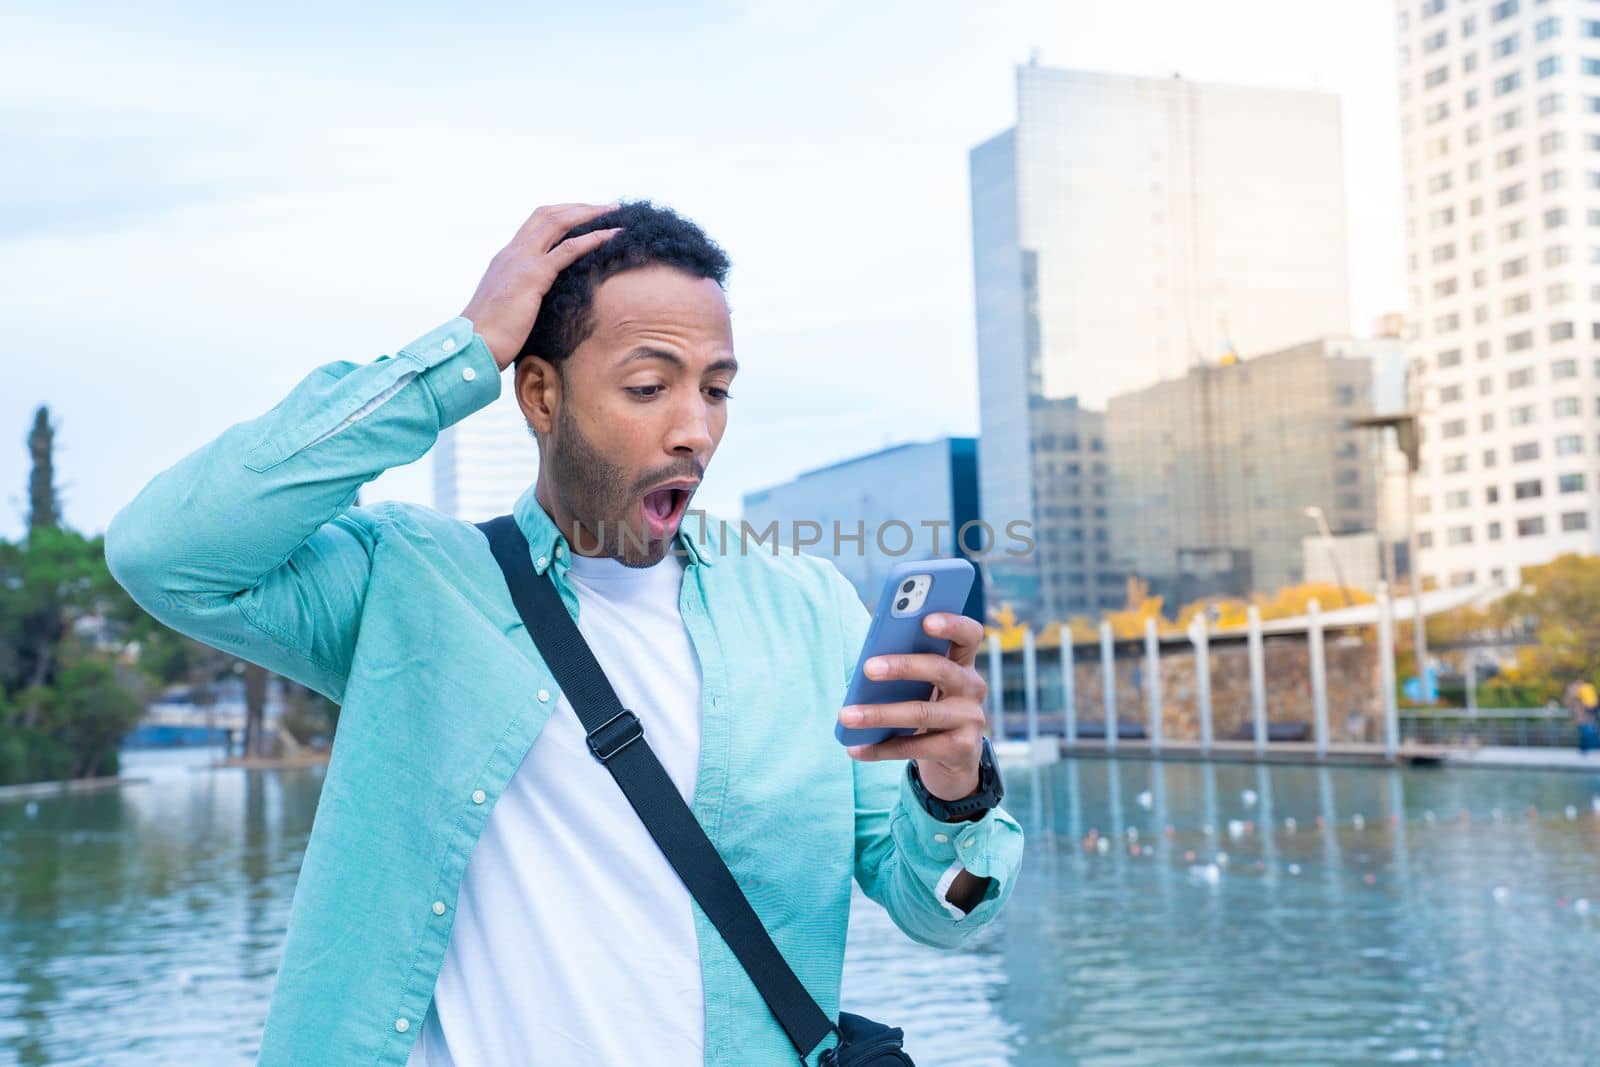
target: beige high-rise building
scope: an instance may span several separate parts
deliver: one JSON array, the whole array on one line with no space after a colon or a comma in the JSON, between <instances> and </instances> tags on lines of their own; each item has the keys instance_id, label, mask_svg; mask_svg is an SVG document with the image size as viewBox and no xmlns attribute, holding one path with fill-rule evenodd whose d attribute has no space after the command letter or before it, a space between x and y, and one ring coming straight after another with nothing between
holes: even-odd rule
<instances>
[{"instance_id":1,"label":"beige high-rise building","mask_svg":"<svg viewBox=\"0 0 1600 1067\"><path fill-rule=\"evenodd\" d=\"M1376 441L1370 434L1347 427L1346 419L1371 412L1373 360L1366 350L1373 342L1339 338L1316 341L1252 358L1197 367L1182 378L1112 397L1105 417L1111 473L1111 538L1124 571L1145 581L1174 608L1203 596L1269 592L1304 580L1303 538L1318 530L1307 509L1319 508L1334 535L1373 530L1376 518Z\"/></svg>"}]
</instances>

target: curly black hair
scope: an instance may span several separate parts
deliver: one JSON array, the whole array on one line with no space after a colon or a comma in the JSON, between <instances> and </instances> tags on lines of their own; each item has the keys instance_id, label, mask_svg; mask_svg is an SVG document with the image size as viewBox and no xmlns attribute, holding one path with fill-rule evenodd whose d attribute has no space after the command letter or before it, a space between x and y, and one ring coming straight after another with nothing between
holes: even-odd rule
<instances>
[{"instance_id":1,"label":"curly black hair","mask_svg":"<svg viewBox=\"0 0 1600 1067\"><path fill-rule=\"evenodd\" d=\"M544 297L528 340L516 358L534 354L556 366L558 373L562 363L595 327L590 312L595 288L607 278L625 271L658 264L672 266L698 278L711 278L723 287L730 264L727 254L694 223L668 208L645 201L622 201L617 209L569 230L564 239L601 229L623 226L623 230L561 271Z\"/></svg>"}]
</instances>

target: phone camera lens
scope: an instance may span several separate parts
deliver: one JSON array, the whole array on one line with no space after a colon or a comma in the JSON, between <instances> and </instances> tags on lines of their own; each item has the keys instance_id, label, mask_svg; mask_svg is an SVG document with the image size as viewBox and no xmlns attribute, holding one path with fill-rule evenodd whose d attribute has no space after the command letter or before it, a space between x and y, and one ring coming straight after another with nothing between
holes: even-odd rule
<instances>
[{"instance_id":1,"label":"phone camera lens","mask_svg":"<svg viewBox=\"0 0 1600 1067\"><path fill-rule=\"evenodd\" d=\"M914 587L914 581L909 579L902 584L901 591L904 593L908 593L912 591Z\"/></svg>"},{"instance_id":2,"label":"phone camera lens","mask_svg":"<svg viewBox=\"0 0 1600 1067\"><path fill-rule=\"evenodd\" d=\"M909 598L902 598L898 600L896 607L901 610L904 610L909 604Z\"/></svg>"}]
</instances>

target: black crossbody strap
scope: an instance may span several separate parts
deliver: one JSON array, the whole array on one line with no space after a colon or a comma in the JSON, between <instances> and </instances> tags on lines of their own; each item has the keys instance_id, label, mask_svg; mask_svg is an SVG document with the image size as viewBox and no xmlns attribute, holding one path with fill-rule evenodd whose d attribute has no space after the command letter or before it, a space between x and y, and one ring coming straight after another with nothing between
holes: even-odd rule
<instances>
[{"instance_id":1,"label":"black crossbody strap","mask_svg":"<svg viewBox=\"0 0 1600 1067\"><path fill-rule=\"evenodd\" d=\"M605 765L688 890L737 957L803 1059L835 1027L790 968L714 846L645 739L641 724L632 711L624 708L549 577L541 581L532 567L528 542L511 515L476 524L485 533L523 623L581 721L593 754Z\"/></svg>"}]
</instances>

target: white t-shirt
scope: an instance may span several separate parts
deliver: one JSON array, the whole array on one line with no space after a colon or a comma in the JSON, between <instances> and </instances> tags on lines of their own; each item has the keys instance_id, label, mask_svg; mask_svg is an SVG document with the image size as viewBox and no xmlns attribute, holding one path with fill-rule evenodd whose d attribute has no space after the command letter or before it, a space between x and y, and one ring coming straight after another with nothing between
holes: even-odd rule
<instances>
[{"instance_id":1,"label":"white t-shirt","mask_svg":"<svg viewBox=\"0 0 1600 1067\"><path fill-rule=\"evenodd\" d=\"M590 754L580 720L563 694L503 795L497 800L464 873L449 942L430 1006L407 1067L477 1067L483 1065L697 1064L703 1062L704 1016L702 978L690 896L606 768ZM648 742L687 802L693 797L700 749L701 668L678 609L684 562L672 553L650 568L629 568L615 559L572 556L568 577L579 595L579 628L624 705L640 716Z\"/></svg>"}]
</instances>

